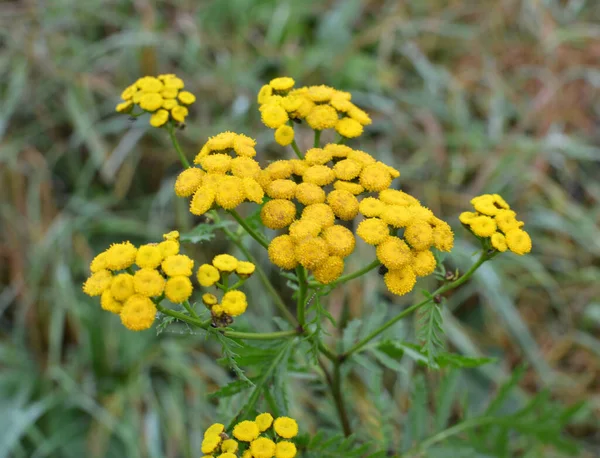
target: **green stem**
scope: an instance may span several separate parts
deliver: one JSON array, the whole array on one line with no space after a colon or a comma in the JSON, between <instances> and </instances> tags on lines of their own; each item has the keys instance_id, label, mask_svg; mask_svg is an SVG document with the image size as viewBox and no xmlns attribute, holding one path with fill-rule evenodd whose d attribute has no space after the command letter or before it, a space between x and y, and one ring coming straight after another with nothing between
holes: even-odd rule
<instances>
[{"instance_id":1,"label":"green stem","mask_svg":"<svg viewBox=\"0 0 600 458\"><path fill-rule=\"evenodd\" d=\"M179 156L180 160L182 164L185 168L190 168L190 164L182 150L178 142L174 133L174 128L171 122L170 124L167 124L167 130L169 134L171 140Z\"/></svg>"},{"instance_id":2,"label":"green stem","mask_svg":"<svg viewBox=\"0 0 600 458\"><path fill-rule=\"evenodd\" d=\"M434 297L457 287L461 285L470 278L475 271L486 261L490 258L484 250L480 256L476 263L472 265L468 271L455 281L442 286L432 293L430 298L425 299L425 300L406 309L371 333L366 337L339 356L343 361L351 355L359 350L376 337L400 320L430 302Z\"/></svg>"},{"instance_id":3,"label":"green stem","mask_svg":"<svg viewBox=\"0 0 600 458\"><path fill-rule=\"evenodd\" d=\"M433 445L466 430L489 424L492 424L497 422L501 423L503 421L497 417L481 417L465 421L440 432L430 437L400 456L409 458L407 457L423 456L424 451Z\"/></svg>"},{"instance_id":4,"label":"green stem","mask_svg":"<svg viewBox=\"0 0 600 458\"><path fill-rule=\"evenodd\" d=\"M205 321L189 316L171 309L166 308L156 302L156 306L159 311L164 314L172 317L184 322L195 326L201 328L206 329L209 324L210 324L211 320Z\"/></svg>"},{"instance_id":5,"label":"green stem","mask_svg":"<svg viewBox=\"0 0 600 458\"><path fill-rule=\"evenodd\" d=\"M306 296L308 283L307 283L305 267L299 266L296 269L296 273L298 278L299 286L297 301L297 319L300 326L304 327L305 322L305 318Z\"/></svg>"},{"instance_id":6,"label":"green stem","mask_svg":"<svg viewBox=\"0 0 600 458\"><path fill-rule=\"evenodd\" d=\"M350 274L344 275L339 278L326 286L333 288L341 284L361 276L370 271L378 267L382 263L377 259L373 261L373 262L359 270ZM319 287L324 286L320 283L316 282L309 282L309 287Z\"/></svg>"},{"instance_id":7,"label":"green stem","mask_svg":"<svg viewBox=\"0 0 600 458\"><path fill-rule=\"evenodd\" d=\"M304 158L295 140L293 140L291 144L292 148L300 160L304 159Z\"/></svg>"},{"instance_id":8,"label":"green stem","mask_svg":"<svg viewBox=\"0 0 600 458\"><path fill-rule=\"evenodd\" d=\"M233 338L237 338L245 340L276 340L284 338L297 336L300 334L298 330L290 330L286 331L282 331L266 333L252 333L232 331L223 331L222 334L228 337Z\"/></svg>"},{"instance_id":9,"label":"green stem","mask_svg":"<svg viewBox=\"0 0 600 458\"><path fill-rule=\"evenodd\" d=\"M263 237L253 230L248 224L234 209L228 211L236 220L246 231L250 235L260 244L265 248L268 249L268 244Z\"/></svg>"},{"instance_id":10,"label":"green stem","mask_svg":"<svg viewBox=\"0 0 600 458\"><path fill-rule=\"evenodd\" d=\"M345 436L349 437L352 433L342 393L341 386L342 381L340 367L342 361L337 361L334 363L333 378L331 388L336 407L343 431Z\"/></svg>"},{"instance_id":11,"label":"green stem","mask_svg":"<svg viewBox=\"0 0 600 458\"><path fill-rule=\"evenodd\" d=\"M345 137L340 136L339 141L338 139L337 144L345 144L345 143L347 140L347 138Z\"/></svg>"},{"instance_id":12,"label":"green stem","mask_svg":"<svg viewBox=\"0 0 600 458\"><path fill-rule=\"evenodd\" d=\"M188 300L185 300L182 304L188 312L193 318L199 319L199 317L191 306Z\"/></svg>"},{"instance_id":13,"label":"green stem","mask_svg":"<svg viewBox=\"0 0 600 458\"><path fill-rule=\"evenodd\" d=\"M314 147L317 148L319 147L321 132L321 130L315 130L314 139Z\"/></svg>"}]
</instances>

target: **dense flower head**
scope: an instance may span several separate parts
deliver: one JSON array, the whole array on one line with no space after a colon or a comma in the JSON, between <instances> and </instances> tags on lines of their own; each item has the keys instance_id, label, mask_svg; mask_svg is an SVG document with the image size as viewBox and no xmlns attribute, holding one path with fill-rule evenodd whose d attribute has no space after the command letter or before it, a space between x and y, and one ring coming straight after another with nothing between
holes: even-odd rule
<instances>
[{"instance_id":1,"label":"dense flower head","mask_svg":"<svg viewBox=\"0 0 600 458\"><path fill-rule=\"evenodd\" d=\"M470 201L476 211L472 212L463 212L459 217L460 222L475 235L485 241L489 241L489 246L499 252L503 252L509 250L516 254L523 255L530 252L532 247L531 239L528 233L522 229L524 223L516 219L516 212L510 209L509 205L499 194L484 194L474 198Z\"/></svg>"},{"instance_id":2,"label":"dense flower head","mask_svg":"<svg viewBox=\"0 0 600 458\"><path fill-rule=\"evenodd\" d=\"M196 99L192 93L183 90L184 84L182 80L173 74L161 74L156 77L148 76L140 78L122 92L121 97L123 101L116 106L116 111L122 113L128 113L135 117L145 112L151 113L150 124L155 127L162 127L170 121L177 123L184 123L188 113L188 106L194 103ZM135 111L136 106L140 108L140 112Z\"/></svg>"},{"instance_id":3,"label":"dense flower head","mask_svg":"<svg viewBox=\"0 0 600 458\"><path fill-rule=\"evenodd\" d=\"M294 458L297 454L297 448L294 440L298 433L298 425L295 419L288 417L279 417L274 419L270 413L261 413L253 420L243 420L234 425L230 431L226 430L223 424L215 423L205 430L200 451L207 456L229 458L233 457L252 458Z\"/></svg>"},{"instance_id":4,"label":"dense flower head","mask_svg":"<svg viewBox=\"0 0 600 458\"><path fill-rule=\"evenodd\" d=\"M179 234L176 230L163 235L163 242L143 245L137 247L129 242L115 243L94 258L90 266L91 274L82 287L85 294L92 296L101 296L100 301L102 309L120 315L122 323L129 329L137 331L147 329L152 325L157 310L153 299L163 295L172 302L180 303L189 298L193 291L193 286L189 278L192 274L193 260L180 253Z\"/></svg>"}]
</instances>

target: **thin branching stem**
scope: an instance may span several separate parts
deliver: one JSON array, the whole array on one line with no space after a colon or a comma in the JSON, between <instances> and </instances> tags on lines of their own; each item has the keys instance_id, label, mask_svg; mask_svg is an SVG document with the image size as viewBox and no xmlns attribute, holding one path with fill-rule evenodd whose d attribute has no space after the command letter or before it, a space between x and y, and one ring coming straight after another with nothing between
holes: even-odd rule
<instances>
[{"instance_id":1,"label":"thin branching stem","mask_svg":"<svg viewBox=\"0 0 600 458\"><path fill-rule=\"evenodd\" d=\"M190 164L182 150L176 137L174 131L174 127L172 123L168 123L167 126L167 130L169 134L171 141L179 156L180 161L185 168L190 168Z\"/></svg>"},{"instance_id":2,"label":"thin branching stem","mask_svg":"<svg viewBox=\"0 0 600 458\"><path fill-rule=\"evenodd\" d=\"M228 211L234 218L248 233L251 236L261 245L268 250L268 244L262 236L252 229L244 219L233 209Z\"/></svg>"}]
</instances>

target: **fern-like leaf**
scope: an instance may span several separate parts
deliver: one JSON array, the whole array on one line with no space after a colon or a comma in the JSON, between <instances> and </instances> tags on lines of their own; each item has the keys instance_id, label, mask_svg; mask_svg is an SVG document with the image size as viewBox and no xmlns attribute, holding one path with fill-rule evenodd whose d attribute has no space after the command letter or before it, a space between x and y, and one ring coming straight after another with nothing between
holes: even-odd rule
<instances>
[{"instance_id":1,"label":"fern-like leaf","mask_svg":"<svg viewBox=\"0 0 600 458\"><path fill-rule=\"evenodd\" d=\"M423 351L427 357L429 367L436 368L440 367L435 359L440 350L444 348L443 338L444 332L442 326L443 320L440 307L432 301L431 301L420 310L417 321L417 336L422 345Z\"/></svg>"}]
</instances>

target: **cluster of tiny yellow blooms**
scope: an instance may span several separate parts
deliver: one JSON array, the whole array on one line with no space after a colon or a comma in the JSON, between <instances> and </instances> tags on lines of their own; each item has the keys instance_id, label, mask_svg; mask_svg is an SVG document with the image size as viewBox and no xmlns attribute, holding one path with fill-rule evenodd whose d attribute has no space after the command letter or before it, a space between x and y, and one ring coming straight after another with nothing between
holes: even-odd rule
<instances>
[{"instance_id":1,"label":"cluster of tiny yellow blooms","mask_svg":"<svg viewBox=\"0 0 600 458\"><path fill-rule=\"evenodd\" d=\"M200 167L191 167L181 172L177 179L174 187L176 195L180 197L192 197L190 204L190 212L196 215L202 215L214 206L218 206L227 210L232 210L245 201L249 201L261 204L264 197L264 192L257 179L261 171L260 165L253 158L256 154L254 147L256 143L254 139L241 134L230 132L224 132L209 139L195 158L193 163Z\"/></svg>"},{"instance_id":2,"label":"cluster of tiny yellow blooms","mask_svg":"<svg viewBox=\"0 0 600 458\"><path fill-rule=\"evenodd\" d=\"M232 432L233 439L226 433L224 425L219 423L212 424L205 432L202 444L203 458L294 458L297 453L297 448L291 440L298 434L298 426L296 421L289 417L279 417L274 420L270 413L262 413L257 416L254 421L245 420L235 425Z\"/></svg>"},{"instance_id":3,"label":"cluster of tiny yellow blooms","mask_svg":"<svg viewBox=\"0 0 600 458\"><path fill-rule=\"evenodd\" d=\"M262 121L266 126L275 130L274 136L277 143L283 146L291 144L294 139L293 123L303 120L314 130L319 131L333 128L344 138L355 138L362 134L364 126L371 124L371 120L368 114L351 102L351 94L324 85L294 88L295 82L291 77L279 77L272 80L260 89L258 96Z\"/></svg>"},{"instance_id":4,"label":"cluster of tiny yellow blooms","mask_svg":"<svg viewBox=\"0 0 600 458\"><path fill-rule=\"evenodd\" d=\"M100 296L101 307L105 310L119 315L124 326L131 330L138 331L150 328L155 318L157 310L152 298L167 297L172 303L181 303L190 297L194 288L190 280L194 262L188 256L180 254L179 233L175 231L163 235L164 239L161 243L148 244L137 247L128 241L112 245L93 259L90 265L91 274L83 285L83 292L90 296Z\"/></svg>"},{"instance_id":5,"label":"cluster of tiny yellow blooms","mask_svg":"<svg viewBox=\"0 0 600 458\"><path fill-rule=\"evenodd\" d=\"M532 247L532 242L528 233L522 229L524 222L516 220L516 212L510 209L509 205L499 194L484 194L470 200L476 212L463 212L459 217L460 221L476 236L489 240L493 248L500 252L511 251L519 255L523 255L530 252Z\"/></svg>"},{"instance_id":6,"label":"cluster of tiny yellow blooms","mask_svg":"<svg viewBox=\"0 0 600 458\"><path fill-rule=\"evenodd\" d=\"M177 123L184 123L188 113L188 106L195 102L196 98L192 93L183 90L184 82L173 74L163 74L156 77L146 76L139 79L122 92L121 97L123 101L116 106L116 111L122 113L132 113L135 104L143 110L152 114L150 118L150 124L155 127L160 127L166 124L170 119Z\"/></svg>"},{"instance_id":7,"label":"cluster of tiny yellow blooms","mask_svg":"<svg viewBox=\"0 0 600 458\"><path fill-rule=\"evenodd\" d=\"M239 260L228 254L222 254L215 256L211 264L202 264L197 271L197 279L200 285L204 287L211 287L235 274L243 281L250 277L255 272L255 265L251 262ZM246 295L241 291L234 289L227 289L219 303L217 296L211 293L206 293L202 295L202 300L205 305L211 312L214 323L222 323L225 325L231 324L231 317L236 317L244 313L247 308L247 302Z\"/></svg>"}]
</instances>

